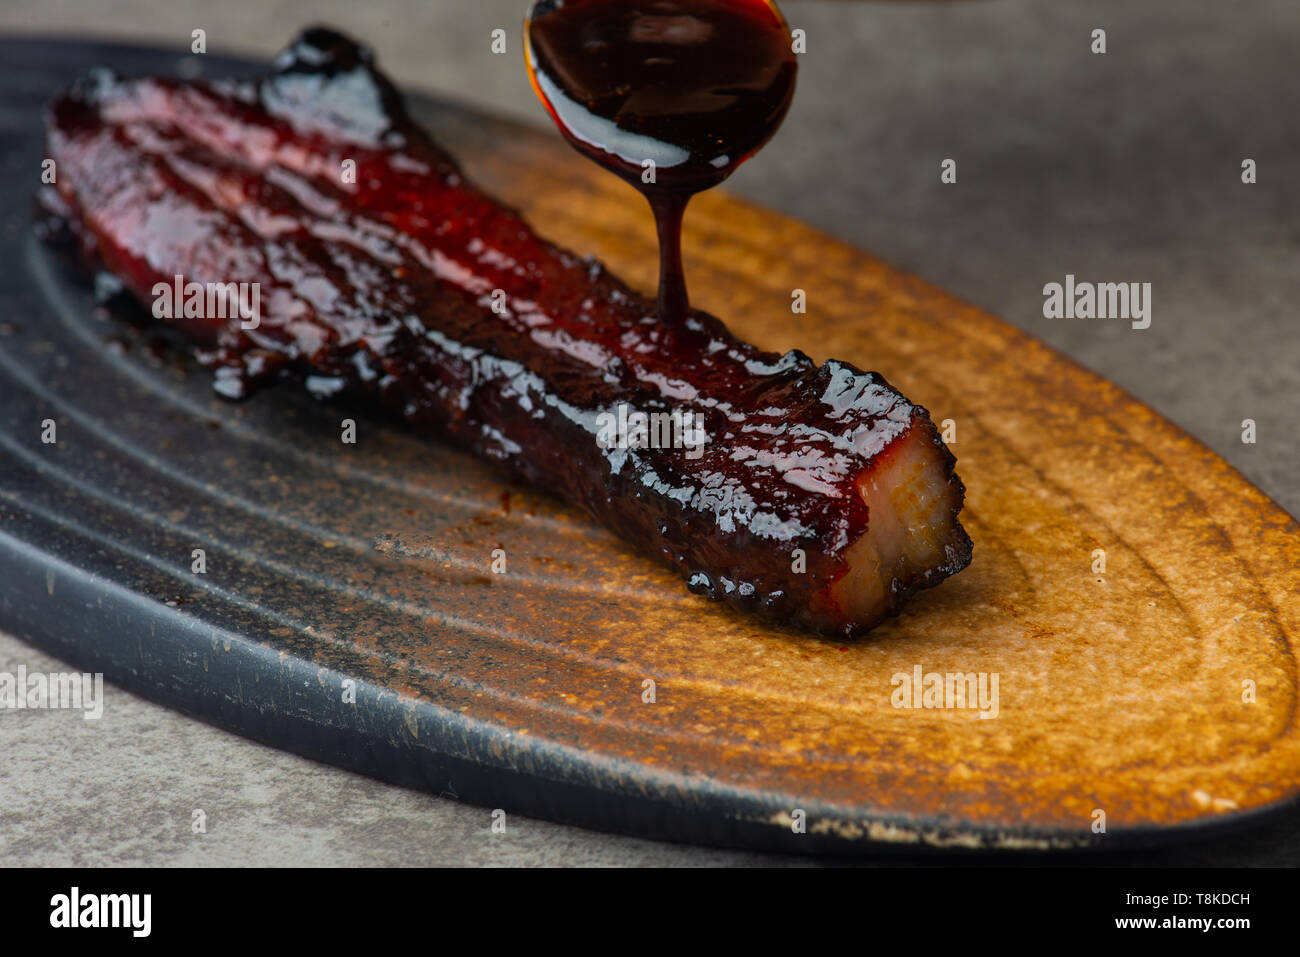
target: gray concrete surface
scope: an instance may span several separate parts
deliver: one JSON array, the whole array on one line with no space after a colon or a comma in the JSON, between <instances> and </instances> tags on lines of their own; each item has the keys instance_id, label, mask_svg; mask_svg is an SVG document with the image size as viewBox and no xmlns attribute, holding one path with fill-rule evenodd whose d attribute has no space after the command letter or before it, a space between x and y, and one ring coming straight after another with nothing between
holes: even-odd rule
<instances>
[{"instance_id":1,"label":"gray concrete surface","mask_svg":"<svg viewBox=\"0 0 1300 957\"><path fill-rule=\"evenodd\" d=\"M779 137L729 187L841 236L996 312L1129 389L1225 457L1293 514L1299 513L1300 331L1293 314L1300 292L1300 85L1294 63L1300 44L1300 6L1292 0L1097 0L1014 0L918 5L790 1L783 8L808 38L795 105ZM109 688L105 718L96 724L70 712L0 713L0 861L91 864L799 864L803 861L655 844L520 819L493 836L487 811L387 786L250 743ZM368 40L403 84L543 125L516 54L494 58L487 47L490 30L504 26L516 44L523 0L222 3L181 0L5 0L0 30L106 36L187 46L191 29L205 28L212 51L269 54L305 21L332 22ZM1042 286L1068 274L1087 280L1152 282L1153 324L1142 332L1116 322L1043 319ZM1248 834L1153 854L1111 858L1113 863L1300 863L1300 814ZM0 634L0 669L58 670L52 660ZM939 163L950 156L959 164L956 185L939 184ZM1239 424L1248 417L1258 421L1258 444L1242 445ZM1242 185L1239 164L1248 156L1258 163L1258 184ZM1090 32L1106 29L1108 53L1089 52ZM207 812L207 834L190 832L195 808Z\"/></svg>"}]
</instances>

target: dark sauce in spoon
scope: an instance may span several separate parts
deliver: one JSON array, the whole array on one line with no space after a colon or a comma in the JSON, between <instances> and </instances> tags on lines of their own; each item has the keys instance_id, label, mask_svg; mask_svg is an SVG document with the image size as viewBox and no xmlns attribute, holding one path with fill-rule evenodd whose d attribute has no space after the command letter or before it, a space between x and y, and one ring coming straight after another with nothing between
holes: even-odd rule
<instances>
[{"instance_id":1,"label":"dark sauce in spoon","mask_svg":"<svg viewBox=\"0 0 1300 957\"><path fill-rule=\"evenodd\" d=\"M535 0L525 24L526 57L533 87L568 141L580 151L628 181L647 197L655 216L660 248L659 318L666 321L684 320L689 308L681 261L681 222L690 196L720 183L772 136L789 108L795 87L796 61L785 20L770 0Z\"/></svg>"}]
</instances>

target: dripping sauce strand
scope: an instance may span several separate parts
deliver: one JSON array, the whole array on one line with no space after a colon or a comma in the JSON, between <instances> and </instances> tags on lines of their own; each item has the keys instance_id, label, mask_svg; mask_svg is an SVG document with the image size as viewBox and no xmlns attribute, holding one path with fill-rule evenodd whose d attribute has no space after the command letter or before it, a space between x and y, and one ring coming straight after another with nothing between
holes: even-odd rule
<instances>
[{"instance_id":1,"label":"dripping sauce strand","mask_svg":"<svg viewBox=\"0 0 1300 957\"><path fill-rule=\"evenodd\" d=\"M789 108L795 88L796 62L786 21L770 0L655 0L645 3L605 0L535 0L525 23L526 56L532 86L566 139L582 153L629 182L645 196L654 214L660 253L658 318L679 323L690 312L681 256L681 227L690 197L723 181L774 134Z\"/></svg>"}]
</instances>

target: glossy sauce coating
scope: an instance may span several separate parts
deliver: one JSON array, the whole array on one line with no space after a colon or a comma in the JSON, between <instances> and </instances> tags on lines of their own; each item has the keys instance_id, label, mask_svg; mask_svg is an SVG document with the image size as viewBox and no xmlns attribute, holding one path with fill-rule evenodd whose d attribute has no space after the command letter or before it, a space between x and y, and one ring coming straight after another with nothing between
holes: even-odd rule
<instances>
[{"instance_id":1,"label":"glossy sauce coating","mask_svg":"<svg viewBox=\"0 0 1300 957\"><path fill-rule=\"evenodd\" d=\"M284 366L375 396L400 413L584 508L627 540L676 566L698 592L820 631L859 633L878 621L846 617L828 591L847 572L846 553L869 529L858 483L904 439L919 437L947 478L935 494L956 495L951 524L958 546L944 561L894 585L886 615L914 589L936 583L969 561L969 543L955 521L961 486L925 410L911 404L878 376L835 361L816 367L803 353L767 354L734 338L716 318L695 311L677 325L658 321L653 306L600 267L540 239L520 217L465 182L455 164L406 118L394 88L372 67L368 52L336 34L318 29L304 34L278 61L279 70L260 83L198 84L92 76L52 105L47 122L50 154L59 162L59 196L94 254L146 304L158 281L258 282L263 316L256 330L208 317L177 322L208 347L221 393L237 398ZM622 406L646 413L688 410L703 417L707 441L696 459L681 448L605 448L597 441L600 415ZM796 547L807 552L807 571L793 575L789 553ZM355 184L340 181L343 160L356 162ZM492 309L497 289L504 293L504 311Z\"/></svg>"}]
</instances>

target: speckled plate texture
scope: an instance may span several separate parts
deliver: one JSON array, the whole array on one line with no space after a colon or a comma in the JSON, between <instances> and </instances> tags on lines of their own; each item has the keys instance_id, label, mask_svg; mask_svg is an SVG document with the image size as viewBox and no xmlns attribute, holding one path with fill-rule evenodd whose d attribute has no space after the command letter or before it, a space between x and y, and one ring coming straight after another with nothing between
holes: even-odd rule
<instances>
[{"instance_id":1,"label":"speckled plate texture","mask_svg":"<svg viewBox=\"0 0 1300 957\"><path fill-rule=\"evenodd\" d=\"M234 406L212 398L208 376L151 329L97 306L86 278L33 236L31 202L42 160L40 104L84 69L104 64L126 74L175 72L175 55L116 46L0 41L3 260L0 291L0 625L87 671L242 734L325 761L469 802L600 828L684 841L809 851L944 847L1031 849L1131 846L1241 825L1293 802L1300 784L1294 639L1300 632L1300 540L1297 523L1214 454L1128 395L993 317L802 225L717 193L699 197L687 215L686 262L697 301L760 346L840 358L879 372L950 427L968 497L962 520L975 542L974 564L863 640L848 645L770 626L710 604L570 507L506 482L489 467L366 409L314 401L290 382ZM412 110L477 181L523 211L549 236L651 289L656 269L652 229L634 193L571 152L555 137L419 98ZM250 73L259 68L206 57L206 74ZM815 307L791 317L791 291L798 287ZM340 442L342 419L356 420L356 444ZM41 442L44 420L57 423L57 443Z\"/></svg>"}]
</instances>

